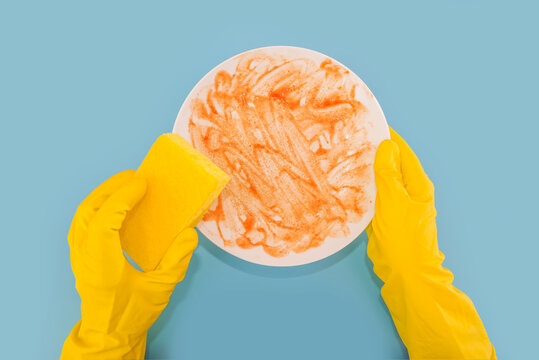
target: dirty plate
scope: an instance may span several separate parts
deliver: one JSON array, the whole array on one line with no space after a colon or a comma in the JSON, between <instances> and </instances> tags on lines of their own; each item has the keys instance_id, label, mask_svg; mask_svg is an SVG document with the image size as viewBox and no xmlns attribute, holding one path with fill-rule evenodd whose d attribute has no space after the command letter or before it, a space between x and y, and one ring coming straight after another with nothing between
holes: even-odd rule
<instances>
[{"instance_id":1,"label":"dirty plate","mask_svg":"<svg viewBox=\"0 0 539 360\"><path fill-rule=\"evenodd\" d=\"M342 64L319 52L297 47L276 46L251 50L228 59L209 72L192 90L179 111L173 132L181 135L232 177L230 182L198 226L199 230L218 246L233 255L254 263L272 266L291 266L311 263L336 253L354 240L371 221L374 211L375 187L372 166L377 145L384 139L389 138L389 131L382 110L371 92L360 78Z\"/></svg>"}]
</instances>

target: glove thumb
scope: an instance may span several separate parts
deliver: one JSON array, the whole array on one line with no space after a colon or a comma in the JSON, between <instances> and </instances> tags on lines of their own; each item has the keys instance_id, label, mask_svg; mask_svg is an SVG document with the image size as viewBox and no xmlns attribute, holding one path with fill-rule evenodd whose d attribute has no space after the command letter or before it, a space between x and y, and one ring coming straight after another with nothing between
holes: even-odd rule
<instances>
[{"instance_id":1,"label":"glove thumb","mask_svg":"<svg viewBox=\"0 0 539 360\"><path fill-rule=\"evenodd\" d=\"M401 165L403 180L407 192L412 199L428 202L434 200L434 187L424 170L419 160L411 148L397 132L390 128L391 139L397 144L400 152Z\"/></svg>"},{"instance_id":2,"label":"glove thumb","mask_svg":"<svg viewBox=\"0 0 539 360\"><path fill-rule=\"evenodd\" d=\"M377 188L377 197L383 202L395 200L397 197L406 196L407 192L404 185L401 167L400 149L396 142L389 140L383 140L380 144L376 153L374 164L375 181Z\"/></svg>"}]
</instances>

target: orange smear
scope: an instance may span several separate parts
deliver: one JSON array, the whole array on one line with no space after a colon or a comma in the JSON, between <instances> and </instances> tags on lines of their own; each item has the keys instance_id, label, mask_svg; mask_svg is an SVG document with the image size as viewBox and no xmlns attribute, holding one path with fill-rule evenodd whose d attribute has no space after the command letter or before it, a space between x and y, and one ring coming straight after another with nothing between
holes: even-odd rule
<instances>
[{"instance_id":1,"label":"orange smear","mask_svg":"<svg viewBox=\"0 0 539 360\"><path fill-rule=\"evenodd\" d=\"M291 252L299 253L322 244L327 237L343 236L349 233L348 223L359 222L369 203L363 188L370 180L374 148L367 138L363 128L365 108L355 97L356 86L347 70L328 59L318 66L308 59L287 60L258 53L242 55L233 75L223 70L217 74L213 86L193 101L189 129L193 145L231 176L231 181L219 197L216 207L205 214L204 221L215 221L226 246L238 246L246 249L260 246L270 255L277 257L284 256Z\"/></svg>"}]
</instances>

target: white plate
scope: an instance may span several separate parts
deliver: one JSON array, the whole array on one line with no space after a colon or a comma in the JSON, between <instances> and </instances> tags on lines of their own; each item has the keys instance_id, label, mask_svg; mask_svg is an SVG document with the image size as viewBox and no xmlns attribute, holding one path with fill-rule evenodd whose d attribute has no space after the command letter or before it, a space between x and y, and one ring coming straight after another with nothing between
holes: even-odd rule
<instances>
[{"instance_id":1,"label":"white plate","mask_svg":"<svg viewBox=\"0 0 539 360\"><path fill-rule=\"evenodd\" d=\"M374 211L375 188L372 164L377 146L384 139L389 138L389 130L382 110L371 92L359 77L343 65L321 53L299 47L276 46L251 50L235 56L218 65L199 81L182 105L176 120L173 131L193 143L189 125L191 117L196 128L203 134L208 124L200 110L210 111L206 100L211 88L215 94L215 76L225 70L230 76L235 74L234 86L245 83L244 92L237 91L234 100L248 99L241 106L237 101L235 111L226 112L221 105L228 101L227 106L235 102L219 97L214 103L216 112L222 115L215 137L220 145L229 140L238 145L233 149L239 149L248 144L259 143L258 147L240 151L243 160L231 160L230 168L224 165L224 147L220 146L218 151L209 150L202 142L195 146L213 160L232 176L232 180L210 211L214 211L219 201L237 199L233 192L240 194L246 207L234 205L219 213L229 219L221 223L221 233L215 220L202 220L198 226L199 230L220 248L240 258L254 263L271 266L292 266L310 263L332 255L353 241L371 221ZM344 195L346 186L332 186L350 179L342 169L351 168L335 165L347 155L355 169L362 164L365 168L357 182L363 191L364 200L343 205L346 196L336 194L339 188ZM282 238L297 239L302 235L308 245L332 223L321 213L320 208L333 216L340 215L345 225L334 225L349 230L338 235L324 236L318 241L319 245L300 252L292 251L294 241L284 242ZM320 78L337 80L324 92L319 89L316 96L295 96L301 90L312 89ZM242 171L250 180L262 175L264 181L255 186L262 195L250 197L248 184L255 182L237 175ZM258 128L270 129L263 134L251 126L254 113L269 116ZM357 144L370 144L359 160L346 154ZM316 131L316 122L328 126L333 133L339 133L342 141L332 140L328 132ZM270 234L277 228L283 237L268 235L264 241L270 247L267 253L259 243L263 233ZM353 220L349 219L353 204L362 204L363 213ZM304 141L294 141L287 146L279 146L276 141L290 141L297 129ZM238 247L238 236L258 245L248 248ZM339 99L349 105L339 105L329 94L340 86ZM340 115L337 106L342 106L342 125L326 125ZM247 237L244 230L253 221L257 222L258 231L251 231ZM292 112L295 117L278 120L273 114L288 114ZM250 60L249 71L240 71L237 64L247 64ZM302 185L302 191L285 191L287 186L294 187ZM330 117L323 115L322 106L333 111ZM297 226L297 230L283 230L283 224ZM298 79L290 85L275 79ZM354 123L355 131L343 131L339 126L350 127ZM359 196L359 190L349 190L348 196ZM280 92L277 84L284 84L288 92ZM194 101L206 103L194 111ZM346 151L338 150L338 145L347 143ZM279 207L270 209L270 200L278 203ZM277 248L288 254L276 257ZM300 164L295 174L290 164ZM294 174L304 177L305 181L293 179ZM316 151L317 147L327 150L326 155ZM263 111L270 103L274 112ZM299 216L293 212L298 209L305 209ZM262 200L258 205L252 205L255 198ZM270 91L260 83L273 85ZM236 224L236 231L232 231L228 224ZM248 120L241 128L239 119ZM333 171L327 168L330 157ZM252 77L258 78L256 87L252 81ZM222 234L230 240L226 246ZM321 206L317 202L319 198L325 201ZM314 120L317 113L323 120ZM348 116L346 111L352 111L353 116ZM363 110L358 106L356 100L362 104ZM279 128L270 128L278 122ZM248 76L239 81L241 74ZM331 62L323 68L320 64ZM277 66L283 71L272 70ZM284 128L293 122L295 126ZM271 75L262 77L261 72ZM253 208L255 215L248 214ZM279 176L272 174L277 169ZM214 120L220 118L213 113ZM296 101L301 97L308 100ZM248 163L257 165L249 168ZM221 92L230 95L232 91ZM313 147L306 152L306 146ZM283 159L289 159L288 166ZM337 173L336 178L328 176ZM314 196L306 195L314 191ZM354 87L355 93L349 92ZM286 134L279 134L282 129Z\"/></svg>"}]
</instances>

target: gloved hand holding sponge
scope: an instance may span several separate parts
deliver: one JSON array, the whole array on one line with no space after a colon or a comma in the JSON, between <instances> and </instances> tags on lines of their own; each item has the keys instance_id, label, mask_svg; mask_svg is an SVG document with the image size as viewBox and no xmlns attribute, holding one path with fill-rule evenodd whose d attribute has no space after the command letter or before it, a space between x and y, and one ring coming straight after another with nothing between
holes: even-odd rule
<instances>
[{"instance_id":1,"label":"gloved hand holding sponge","mask_svg":"<svg viewBox=\"0 0 539 360\"><path fill-rule=\"evenodd\" d=\"M167 304L176 284L184 278L192 254L197 245L197 233L193 228L229 180L228 176L179 136L174 134L166 134L159 137L137 171L124 171L109 179L90 194L80 205L74 217L68 236L72 268L76 281L76 287L81 299L81 319L75 326L64 344L61 359L144 359L147 332ZM122 248L144 271L136 270L123 255Z\"/></svg>"}]
</instances>

